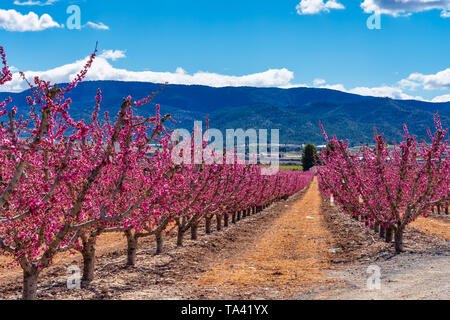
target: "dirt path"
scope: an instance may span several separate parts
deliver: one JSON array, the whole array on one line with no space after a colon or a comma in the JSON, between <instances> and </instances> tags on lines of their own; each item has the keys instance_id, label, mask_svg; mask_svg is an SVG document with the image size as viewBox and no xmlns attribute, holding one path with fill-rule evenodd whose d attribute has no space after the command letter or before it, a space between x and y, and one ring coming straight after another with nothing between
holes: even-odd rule
<instances>
[{"instance_id":1,"label":"dirt path","mask_svg":"<svg viewBox=\"0 0 450 320\"><path fill-rule=\"evenodd\" d=\"M373 230L361 228L361 222L352 219L327 203L322 202L322 211L335 239L336 243L342 250L332 260L337 269L329 272L328 276L341 282L343 286L330 287L325 290L315 290L308 295L302 297L306 299L390 299L450 299L450 249L449 234L450 230L447 217L438 217L420 218L406 229L404 241L405 252L395 255L394 244L383 241ZM380 271L380 285L379 289L370 290L367 285L368 278L372 276L374 268Z\"/></svg>"},{"instance_id":2,"label":"dirt path","mask_svg":"<svg viewBox=\"0 0 450 320\"><path fill-rule=\"evenodd\" d=\"M242 289L256 291L261 287L267 290L282 290L284 294L289 295L313 284L315 285L332 281L322 275L331 267L329 260L329 249L333 247L331 241L332 237L325 225L321 213L321 199L316 180L314 180L304 196L287 209L273 224L267 231L248 248L240 252L238 256L222 261L201 276L198 285L212 287L231 292Z\"/></svg>"},{"instance_id":3,"label":"dirt path","mask_svg":"<svg viewBox=\"0 0 450 320\"><path fill-rule=\"evenodd\" d=\"M432 217L427 218L419 217L409 226L413 228L429 234L432 234L442 238L450 241L450 219L445 219L443 218L439 219ZM447 218L449 217L444 217Z\"/></svg>"},{"instance_id":4,"label":"dirt path","mask_svg":"<svg viewBox=\"0 0 450 320\"><path fill-rule=\"evenodd\" d=\"M394 300L416 299L420 300L424 299L429 300L450 300L450 251L437 253L409 254L395 256L388 260L375 262L371 263L370 266L379 268L380 274L380 288L369 289L367 285L367 280L374 272L368 272L369 265L363 265L358 268L350 268L344 271L334 272L330 274L333 278L342 280L346 284L347 288L343 289L331 290L315 297L317 299L364 300Z\"/></svg>"}]
</instances>

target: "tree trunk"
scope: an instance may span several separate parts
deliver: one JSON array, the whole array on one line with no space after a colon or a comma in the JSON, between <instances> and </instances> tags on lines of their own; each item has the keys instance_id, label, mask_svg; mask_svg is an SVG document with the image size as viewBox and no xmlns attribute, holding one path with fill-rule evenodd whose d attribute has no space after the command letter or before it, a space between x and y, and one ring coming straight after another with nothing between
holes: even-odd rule
<instances>
[{"instance_id":1,"label":"tree trunk","mask_svg":"<svg viewBox=\"0 0 450 320\"><path fill-rule=\"evenodd\" d=\"M242 211L242 219L246 218L247 216L247 209L246 209Z\"/></svg>"},{"instance_id":2,"label":"tree trunk","mask_svg":"<svg viewBox=\"0 0 450 320\"><path fill-rule=\"evenodd\" d=\"M216 215L217 231L221 231L222 227L222 216L220 215Z\"/></svg>"},{"instance_id":3,"label":"tree trunk","mask_svg":"<svg viewBox=\"0 0 450 320\"><path fill-rule=\"evenodd\" d=\"M236 213L233 213L232 216L232 222L231 220L232 224L236 224Z\"/></svg>"},{"instance_id":4,"label":"tree trunk","mask_svg":"<svg viewBox=\"0 0 450 320\"><path fill-rule=\"evenodd\" d=\"M367 216L362 216L361 219L362 222L364 222L364 225L367 227L369 225L369 221Z\"/></svg>"},{"instance_id":5,"label":"tree trunk","mask_svg":"<svg viewBox=\"0 0 450 320\"><path fill-rule=\"evenodd\" d=\"M377 222L375 222L374 225L374 231L378 233L380 230L380 224Z\"/></svg>"},{"instance_id":6,"label":"tree trunk","mask_svg":"<svg viewBox=\"0 0 450 320\"><path fill-rule=\"evenodd\" d=\"M177 247L179 247L183 246L183 243L184 231L182 227L178 227L177 234Z\"/></svg>"},{"instance_id":7,"label":"tree trunk","mask_svg":"<svg viewBox=\"0 0 450 320\"><path fill-rule=\"evenodd\" d=\"M30 272L23 271L23 288L22 299L25 300L35 300L37 295L37 284L39 272L34 268L32 268L34 269Z\"/></svg>"},{"instance_id":8,"label":"tree trunk","mask_svg":"<svg viewBox=\"0 0 450 320\"><path fill-rule=\"evenodd\" d=\"M224 217L224 226L225 228L229 226L229 214L225 214Z\"/></svg>"},{"instance_id":9,"label":"tree trunk","mask_svg":"<svg viewBox=\"0 0 450 320\"><path fill-rule=\"evenodd\" d=\"M236 221L240 221L241 219L241 211L238 211L237 214Z\"/></svg>"},{"instance_id":10,"label":"tree trunk","mask_svg":"<svg viewBox=\"0 0 450 320\"><path fill-rule=\"evenodd\" d=\"M395 247L396 253L401 253L403 250L403 237L404 229L399 227L398 227L395 233Z\"/></svg>"},{"instance_id":11,"label":"tree trunk","mask_svg":"<svg viewBox=\"0 0 450 320\"><path fill-rule=\"evenodd\" d=\"M390 226L386 228L385 233L385 240L388 244L389 243L392 241L393 231L393 230L392 226Z\"/></svg>"},{"instance_id":12,"label":"tree trunk","mask_svg":"<svg viewBox=\"0 0 450 320\"><path fill-rule=\"evenodd\" d=\"M205 219L205 233L207 234L211 234L211 218L207 217Z\"/></svg>"},{"instance_id":13,"label":"tree trunk","mask_svg":"<svg viewBox=\"0 0 450 320\"><path fill-rule=\"evenodd\" d=\"M95 265L95 246L93 245L88 245L83 248L82 252L83 262L83 268L82 285L86 285L93 281L94 277Z\"/></svg>"},{"instance_id":14,"label":"tree trunk","mask_svg":"<svg viewBox=\"0 0 450 320\"><path fill-rule=\"evenodd\" d=\"M197 232L198 228L199 227L195 224L192 224L191 227L191 240L197 240L198 238Z\"/></svg>"},{"instance_id":15,"label":"tree trunk","mask_svg":"<svg viewBox=\"0 0 450 320\"><path fill-rule=\"evenodd\" d=\"M381 238L384 238L385 236L385 231L386 229L383 223L382 225L381 223L380 227L379 234Z\"/></svg>"},{"instance_id":16,"label":"tree trunk","mask_svg":"<svg viewBox=\"0 0 450 320\"><path fill-rule=\"evenodd\" d=\"M445 214L448 215L449 213L449 208L447 205L445 208Z\"/></svg>"},{"instance_id":17,"label":"tree trunk","mask_svg":"<svg viewBox=\"0 0 450 320\"><path fill-rule=\"evenodd\" d=\"M136 262L136 256L138 240L132 233L131 231L127 232L126 231L127 243L127 266L135 266Z\"/></svg>"},{"instance_id":18,"label":"tree trunk","mask_svg":"<svg viewBox=\"0 0 450 320\"><path fill-rule=\"evenodd\" d=\"M156 255L158 255L162 253L163 249L163 239L162 232L157 232L155 235L157 247L156 245Z\"/></svg>"},{"instance_id":19,"label":"tree trunk","mask_svg":"<svg viewBox=\"0 0 450 320\"><path fill-rule=\"evenodd\" d=\"M437 207L437 212L440 216L441 212L441 207L439 204Z\"/></svg>"}]
</instances>

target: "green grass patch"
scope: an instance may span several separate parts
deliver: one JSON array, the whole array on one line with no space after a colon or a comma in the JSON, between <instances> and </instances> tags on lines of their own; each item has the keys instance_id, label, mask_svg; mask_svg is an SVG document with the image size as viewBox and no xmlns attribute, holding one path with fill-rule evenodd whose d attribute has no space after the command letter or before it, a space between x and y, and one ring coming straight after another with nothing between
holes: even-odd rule
<instances>
[{"instance_id":1,"label":"green grass patch","mask_svg":"<svg viewBox=\"0 0 450 320\"><path fill-rule=\"evenodd\" d=\"M281 165L280 164L279 169L282 170L299 171L303 171L303 167L300 165Z\"/></svg>"}]
</instances>

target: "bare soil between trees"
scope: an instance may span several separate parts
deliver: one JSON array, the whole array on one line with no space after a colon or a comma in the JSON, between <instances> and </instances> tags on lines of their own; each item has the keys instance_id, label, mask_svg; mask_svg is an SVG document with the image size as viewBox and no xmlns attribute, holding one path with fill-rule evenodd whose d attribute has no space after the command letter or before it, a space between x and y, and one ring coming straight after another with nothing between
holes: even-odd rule
<instances>
[{"instance_id":1,"label":"bare soil between trees","mask_svg":"<svg viewBox=\"0 0 450 320\"><path fill-rule=\"evenodd\" d=\"M445 216L420 219L407 229L404 242L405 252L399 255L395 254L393 243L386 243L372 230L362 228L361 222L352 219L322 200L315 179L308 188L284 201L277 202L261 212L248 217L221 231L206 235L202 228L197 241L186 240L183 247L177 248L173 234L166 237L163 255L155 255L154 238L148 238L140 243L136 267L125 267L126 242L120 233L100 238L97 253L97 269L96 278L88 287L78 290L68 290L66 284L68 266L75 265L81 266L80 256L67 254L57 257L55 265L42 273L39 282L39 299L146 299L155 300L178 299L229 299L236 300L259 299L450 299L450 219ZM18 268L7 269L8 259L0 258L0 299L16 299L20 297L22 274ZM381 272L381 290L368 290L365 284L369 275L366 268L371 265L377 265Z\"/></svg>"}]
</instances>

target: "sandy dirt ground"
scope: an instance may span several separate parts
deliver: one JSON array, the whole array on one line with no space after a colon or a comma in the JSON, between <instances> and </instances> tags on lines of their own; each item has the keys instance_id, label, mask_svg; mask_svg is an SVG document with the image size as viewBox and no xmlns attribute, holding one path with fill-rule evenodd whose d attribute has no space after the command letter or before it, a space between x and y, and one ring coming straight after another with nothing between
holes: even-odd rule
<instances>
[{"instance_id":1,"label":"sandy dirt ground","mask_svg":"<svg viewBox=\"0 0 450 320\"><path fill-rule=\"evenodd\" d=\"M122 234L109 234L99 239L96 280L88 287L78 290L67 290L67 267L73 265L81 266L80 256L64 254L57 257L55 265L41 274L38 298L43 299L227 299L239 300L262 299L449 299L450 232L448 215L418 220L405 231L405 252L399 255L394 252L393 243L386 243L373 230L363 228L362 223L347 216L321 199L315 179L308 188L284 201L273 204L262 212L243 219L221 231L207 235L201 230L198 241L186 240L183 247L176 247L173 235L167 235L163 255L154 255L154 238L145 239L140 244L137 267L126 267L124 259L126 246ZM18 268L7 268L8 259L0 257L0 299L16 299L20 296L21 274ZM368 266L377 266L380 271L380 290L367 290Z\"/></svg>"}]
</instances>

